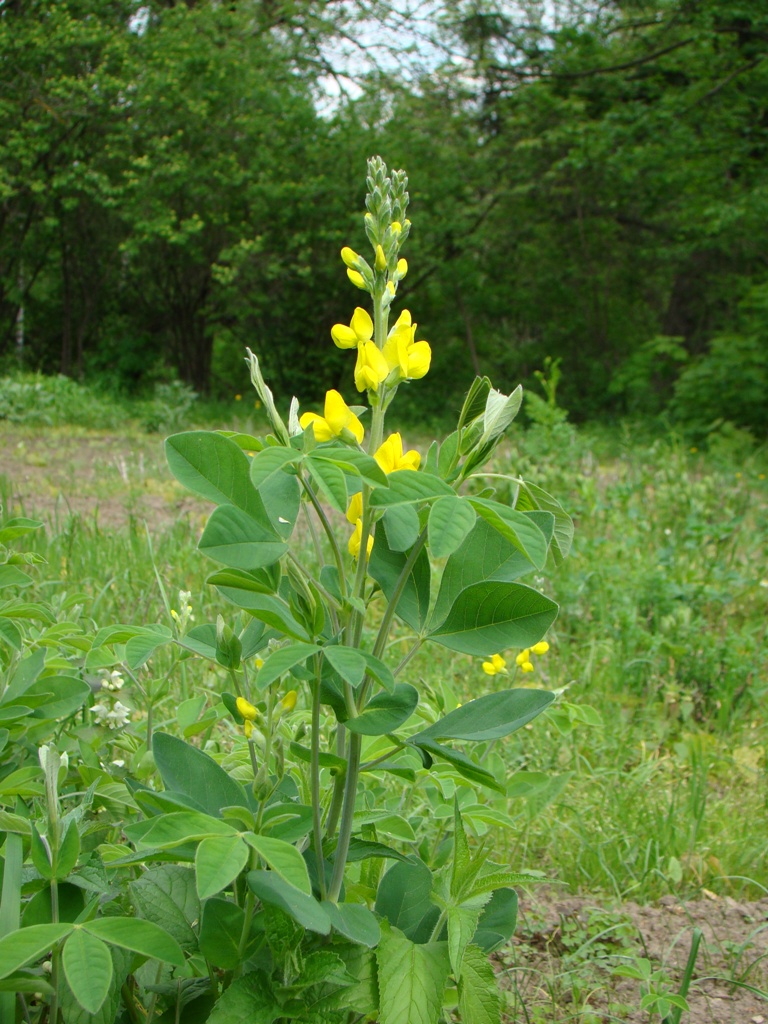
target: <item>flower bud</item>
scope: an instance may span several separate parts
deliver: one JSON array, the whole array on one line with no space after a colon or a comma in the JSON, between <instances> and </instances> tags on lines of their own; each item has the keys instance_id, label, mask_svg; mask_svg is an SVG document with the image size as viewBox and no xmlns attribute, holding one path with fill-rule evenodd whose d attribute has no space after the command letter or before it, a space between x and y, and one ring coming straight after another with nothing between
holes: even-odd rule
<instances>
[{"instance_id":1,"label":"flower bud","mask_svg":"<svg viewBox=\"0 0 768 1024\"><path fill-rule=\"evenodd\" d=\"M341 249L341 258L347 267L354 270L357 267L360 257L354 250L346 246Z\"/></svg>"},{"instance_id":2,"label":"flower bud","mask_svg":"<svg viewBox=\"0 0 768 1024\"><path fill-rule=\"evenodd\" d=\"M396 269L395 274L395 279L399 281L405 277L407 273L408 269L408 264L406 258L402 258L398 260Z\"/></svg>"},{"instance_id":3,"label":"flower bud","mask_svg":"<svg viewBox=\"0 0 768 1024\"><path fill-rule=\"evenodd\" d=\"M298 695L296 690L289 690L281 700L281 704L284 709L289 712L295 708L297 701L297 697Z\"/></svg>"},{"instance_id":4,"label":"flower bud","mask_svg":"<svg viewBox=\"0 0 768 1024\"><path fill-rule=\"evenodd\" d=\"M256 720L259 714L258 709L243 697L237 697L236 702L237 709L241 716L248 722L252 722Z\"/></svg>"},{"instance_id":5,"label":"flower bud","mask_svg":"<svg viewBox=\"0 0 768 1024\"><path fill-rule=\"evenodd\" d=\"M352 284L362 290L368 291L363 275L355 270L347 268L347 275Z\"/></svg>"},{"instance_id":6,"label":"flower bud","mask_svg":"<svg viewBox=\"0 0 768 1024\"><path fill-rule=\"evenodd\" d=\"M541 641L531 647L531 653L538 655L542 655L546 653L549 649L550 644L546 641Z\"/></svg>"},{"instance_id":7,"label":"flower bud","mask_svg":"<svg viewBox=\"0 0 768 1024\"><path fill-rule=\"evenodd\" d=\"M399 236L402 231L402 224L398 221L393 221L390 226L391 230L395 236Z\"/></svg>"},{"instance_id":8,"label":"flower bud","mask_svg":"<svg viewBox=\"0 0 768 1024\"><path fill-rule=\"evenodd\" d=\"M382 246L380 244L376 246L375 259L375 269L379 272L386 270L387 262Z\"/></svg>"}]
</instances>

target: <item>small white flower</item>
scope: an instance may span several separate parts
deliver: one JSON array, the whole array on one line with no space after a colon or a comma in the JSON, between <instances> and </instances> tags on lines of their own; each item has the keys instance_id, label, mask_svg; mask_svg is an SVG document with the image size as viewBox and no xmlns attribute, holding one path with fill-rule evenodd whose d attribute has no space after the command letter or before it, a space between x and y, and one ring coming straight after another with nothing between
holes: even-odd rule
<instances>
[{"instance_id":1,"label":"small white flower","mask_svg":"<svg viewBox=\"0 0 768 1024\"><path fill-rule=\"evenodd\" d=\"M116 759L111 762L112 765L119 768L123 768L125 765L125 761L122 759Z\"/></svg>"}]
</instances>

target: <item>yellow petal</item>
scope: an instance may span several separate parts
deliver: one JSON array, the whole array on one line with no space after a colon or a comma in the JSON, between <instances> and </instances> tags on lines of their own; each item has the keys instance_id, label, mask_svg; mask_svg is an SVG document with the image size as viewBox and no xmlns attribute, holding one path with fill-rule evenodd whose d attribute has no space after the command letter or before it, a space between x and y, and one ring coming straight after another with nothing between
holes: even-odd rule
<instances>
[{"instance_id":1,"label":"yellow petal","mask_svg":"<svg viewBox=\"0 0 768 1024\"><path fill-rule=\"evenodd\" d=\"M335 324L331 330L331 336L336 346L341 349L345 349L354 348L358 343L358 338L354 329L342 324Z\"/></svg>"},{"instance_id":2,"label":"yellow petal","mask_svg":"<svg viewBox=\"0 0 768 1024\"><path fill-rule=\"evenodd\" d=\"M372 319L366 310L360 307L356 307L350 322L350 328L355 336L355 343L369 341L373 336L374 327Z\"/></svg>"},{"instance_id":3,"label":"yellow petal","mask_svg":"<svg viewBox=\"0 0 768 1024\"><path fill-rule=\"evenodd\" d=\"M334 435L326 420L315 413L307 412L300 417L300 426L305 430L311 423L315 438L319 442L328 441L332 439Z\"/></svg>"},{"instance_id":4,"label":"yellow petal","mask_svg":"<svg viewBox=\"0 0 768 1024\"><path fill-rule=\"evenodd\" d=\"M287 711L291 711L295 708L297 701L297 690L289 690L281 700L282 707Z\"/></svg>"},{"instance_id":5,"label":"yellow petal","mask_svg":"<svg viewBox=\"0 0 768 1024\"><path fill-rule=\"evenodd\" d=\"M392 434L386 441L385 440L373 456L384 473L388 474L397 468L395 454L392 443L394 437L399 435Z\"/></svg>"},{"instance_id":6,"label":"yellow petal","mask_svg":"<svg viewBox=\"0 0 768 1024\"><path fill-rule=\"evenodd\" d=\"M351 269L347 269L347 275L351 283L361 290L368 290L363 277L359 272Z\"/></svg>"},{"instance_id":7,"label":"yellow petal","mask_svg":"<svg viewBox=\"0 0 768 1024\"><path fill-rule=\"evenodd\" d=\"M419 452L415 450L410 450L404 454L400 461L398 468L403 469L410 469L415 471L419 469L421 456Z\"/></svg>"},{"instance_id":8,"label":"yellow petal","mask_svg":"<svg viewBox=\"0 0 768 1024\"><path fill-rule=\"evenodd\" d=\"M352 414L339 392L334 389L327 391L326 396L324 409L325 419L334 436L339 436L344 428L348 425L349 418Z\"/></svg>"},{"instance_id":9,"label":"yellow petal","mask_svg":"<svg viewBox=\"0 0 768 1024\"><path fill-rule=\"evenodd\" d=\"M375 259L375 269L380 272L384 271L387 266L387 261L382 247L380 244L376 246Z\"/></svg>"},{"instance_id":10,"label":"yellow petal","mask_svg":"<svg viewBox=\"0 0 768 1024\"><path fill-rule=\"evenodd\" d=\"M521 666L526 662L530 661L530 649L526 648L516 656L516 665Z\"/></svg>"},{"instance_id":11,"label":"yellow petal","mask_svg":"<svg viewBox=\"0 0 768 1024\"><path fill-rule=\"evenodd\" d=\"M258 715L258 709L243 697L238 697L236 700L237 709L241 716L247 721L255 721Z\"/></svg>"},{"instance_id":12,"label":"yellow petal","mask_svg":"<svg viewBox=\"0 0 768 1024\"><path fill-rule=\"evenodd\" d=\"M345 428L351 432L358 444L362 444L364 436L364 428L357 416L350 411L350 418Z\"/></svg>"},{"instance_id":13,"label":"yellow petal","mask_svg":"<svg viewBox=\"0 0 768 1024\"><path fill-rule=\"evenodd\" d=\"M354 250L349 247L343 247L341 251L341 257L346 266L351 269L355 268L359 259L359 255Z\"/></svg>"},{"instance_id":14,"label":"yellow petal","mask_svg":"<svg viewBox=\"0 0 768 1024\"><path fill-rule=\"evenodd\" d=\"M361 491L352 496L352 497L346 513L346 518L350 523L355 524L357 520L362 518L363 510L362 495Z\"/></svg>"},{"instance_id":15,"label":"yellow petal","mask_svg":"<svg viewBox=\"0 0 768 1024\"><path fill-rule=\"evenodd\" d=\"M542 655L546 653L549 649L550 645L547 641L541 641L531 647L531 652L536 655Z\"/></svg>"},{"instance_id":16,"label":"yellow petal","mask_svg":"<svg viewBox=\"0 0 768 1024\"><path fill-rule=\"evenodd\" d=\"M398 259L396 271L398 280L402 279L406 276L408 269L408 264L405 258Z\"/></svg>"},{"instance_id":17,"label":"yellow petal","mask_svg":"<svg viewBox=\"0 0 768 1024\"><path fill-rule=\"evenodd\" d=\"M373 341L368 341L358 346L358 358L355 369L355 382L359 391L368 390L377 391L380 383L384 381L389 374L389 367L385 358Z\"/></svg>"},{"instance_id":18,"label":"yellow petal","mask_svg":"<svg viewBox=\"0 0 768 1024\"><path fill-rule=\"evenodd\" d=\"M358 519L355 525L355 529L349 539L348 544L348 549L353 558L357 559L359 556L362 537L362 519Z\"/></svg>"},{"instance_id":19,"label":"yellow petal","mask_svg":"<svg viewBox=\"0 0 768 1024\"><path fill-rule=\"evenodd\" d=\"M407 355L407 377L410 379L419 379L426 375L429 369L431 361L431 349L429 345L426 341L419 341L410 346Z\"/></svg>"},{"instance_id":20,"label":"yellow petal","mask_svg":"<svg viewBox=\"0 0 768 1024\"><path fill-rule=\"evenodd\" d=\"M529 661L525 661L520 666L522 672L526 673L534 671L534 665Z\"/></svg>"}]
</instances>

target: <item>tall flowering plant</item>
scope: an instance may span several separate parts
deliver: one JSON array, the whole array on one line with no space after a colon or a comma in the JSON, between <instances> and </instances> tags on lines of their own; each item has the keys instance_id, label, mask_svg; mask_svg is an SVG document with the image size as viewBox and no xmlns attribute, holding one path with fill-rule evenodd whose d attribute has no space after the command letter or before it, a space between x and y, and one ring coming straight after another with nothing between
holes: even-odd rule
<instances>
[{"instance_id":1,"label":"tall flowering plant","mask_svg":"<svg viewBox=\"0 0 768 1024\"><path fill-rule=\"evenodd\" d=\"M409 235L407 177L376 158L369 160L364 223L372 254L367 258L347 247L341 253L350 282L362 295L348 322L333 325L331 341L350 356L350 392L328 391L322 410L302 412L295 397L284 420L253 352L247 353L251 378L273 430L265 439L228 432L189 432L167 439L170 470L192 491L215 504L198 546L221 567L208 579L242 614L236 629L225 622L193 628L177 642L216 661L232 682L222 701L241 733L246 758L229 771L191 744L157 731L153 755L165 785L165 815L152 817L129 836L146 864L182 847L193 850L197 895L201 902L199 949L222 993L211 1022L293 1020L436 1024L449 1004L470 1024L500 1020L488 953L507 940L515 926L517 873L492 862L491 851L468 836L457 799L454 806L452 856L448 864L433 860L414 832L415 822L371 805L372 778L417 785L422 778L450 778L456 787L505 791L505 783L479 760L476 752L525 725L551 705L556 694L531 687L497 688L507 672L503 651L518 649L517 668L529 672L558 610L549 598L518 580L567 554L573 527L557 501L530 482L483 472L520 408L521 387L504 396L485 377L473 380L452 433L421 455L385 426L392 403L402 387L416 387L429 370L432 352L408 310L395 311L399 285L409 270L402 253ZM426 644L475 657L483 694L439 717L410 677L413 656ZM351 402L352 381L361 403Z\"/></svg>"}]
</instances>

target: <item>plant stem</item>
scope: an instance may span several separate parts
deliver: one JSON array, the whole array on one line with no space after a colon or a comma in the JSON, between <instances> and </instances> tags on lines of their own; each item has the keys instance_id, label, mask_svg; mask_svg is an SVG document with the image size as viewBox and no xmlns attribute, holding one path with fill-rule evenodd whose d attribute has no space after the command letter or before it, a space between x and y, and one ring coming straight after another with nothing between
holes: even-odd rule
<instances>
[{"instance_id":1,"label":"plant stem","mask_svg":"<svg viewBox=\"0 0 768 1024\"><path fill-rule=\"evenodd\" d=\"M349 736L348 749L348 762L345 783L344 800L338 840L335 854L333 874L328 894L328 898L333 901L337 901L341 890L351 836L355 809L360 763L362 737L352 732Z\"/></svg>"},{"instance_id":2,"label":"plant stem","mask_svg":"<svg viewBox=\"0 0 768 1024\"><path fill-rule=\"evenodd\" d=\"M337 542L335 534L315 493L309 483L302 474L300 478L303 486L310 500L313 505L331 546L332 551L339 576L342 595L346 590L346 583L343 558Z\"/></svg>"},{"instance_id":3,"label":"plant stem","mask_svg":"<svg viewBox=\"0 0 768 1024\"><path fill-rule=\"evenodd\" d=\"M322 844L322 833L319 756L320 752L320 658L315 655L315 678L312 685L311 764L310 770L311 782L311 801L313 813L313 822L314 844L319 886L321 899L326 899L325 872L325 867Z\"/></svg>"},{"instance_id":4,"label":"plant stem","mask_svg":"<svg viewBox=\"0 0 768 1024\"><path fill-rule=\"evenodd\" d=\"M396 583L394 590L385 610L374 647L373 652L374 657L380 657L385 647L390 628L398 603L406 584L410 573L427 540L427 528L425 527L421 532L410 552Z\"/></svg>"}]
</instances>

